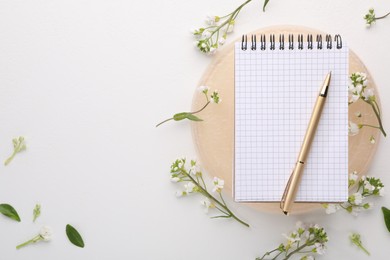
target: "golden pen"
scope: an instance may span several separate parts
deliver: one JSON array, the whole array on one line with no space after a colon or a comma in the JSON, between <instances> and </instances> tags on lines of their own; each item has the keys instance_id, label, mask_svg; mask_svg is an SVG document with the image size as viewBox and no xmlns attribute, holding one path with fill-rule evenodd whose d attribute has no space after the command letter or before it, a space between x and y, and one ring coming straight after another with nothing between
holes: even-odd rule
<instances>
[{"instance_id":1,"label":"golden pen","mask_svg":"<svg viewBox=\"0 0 390 260\"><path fill-rule=\"evenodd\" d=\"M282 198L280 206L286 216L290 211L291 207L294 202L302 174L304 169L304 165L307 157L309 153L310 148L316 132L316 129L318 125L326 99L331 77L331 71L327 75L321 88L315 104L313 110L306 132L296 164L287 184Z\"/></svg>"}]
</instances>

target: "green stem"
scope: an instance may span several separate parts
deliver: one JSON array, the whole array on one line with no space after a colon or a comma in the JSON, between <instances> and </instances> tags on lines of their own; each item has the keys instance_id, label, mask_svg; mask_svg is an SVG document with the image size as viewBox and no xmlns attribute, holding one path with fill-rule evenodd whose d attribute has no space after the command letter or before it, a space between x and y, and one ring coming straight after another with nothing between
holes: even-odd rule
<instances>
[{"instance_id":1,"label":"green stem","mask_svg":"<svg viewBox=\"0 0 390 260\"><path fill-rule=\"evenodd\" d=\"M240 12L242 8L250 2L253 0L248 0L242 4L238 7L229 15L226 16L231 16L227 19L216 28L216 30L214 30L206 40L207 40L211 39L214 34L227 24L228 24L228 28L230 25L230 21L237 17L238 13ZM227 28L226 31L225 33L227 33ZM218 37L217 40L218 42Z\"/></svg>"},{"instance_id":2,"label":"green stem","mask_svg":"<svg viewBox=\"0 0 390 260\"><path fill-rule=\"evenodd\" d=\"M373 128L380 129L380 127L379 126L375 126L367 124L358 124L363 127L364 126Z\"/></svg>"},{"instance_id":3,"label":"green stem","mask_svg":"<svg viewBox=\"0 0 390 260\"><path fill-rule=\"evenodd\" d=\"M284 259L285 260L289 259L292 255L298 252L307 246L310 246L314 244L315 240L310 240L308 241L304 244L299 247L298 247L286 256Z\"/></svg>"},{"instance_id":4,"label":"green stem","mask_svg":"<svg viewBox=\"0 0 390 260\"><path fill-rule=\"evenodd\" d=\"M189 178L190 178L193 183L199 188L201 193L213 201L222 208L233 218L240 223L248 227L250 225L240 219L231 212L230 209L214 197L205 189L198 183L197 183L195 179L186 172L182 172Z\"/></svg>"},{"instance_id":5,"label":"green stem","mask_svg":"<svg viewBox=\"0 0 390 260\"><path fill-rule=\"evenodd\" d=\"M386 137L386 133L383 127L383 126L380 114L379 107L377 111L377 109L374 104L375 103L376 105L376 103L374 100L373 102L369 102L369 105L370 103L372 107L377 118L379 125L380 128L379 128L383 135Z\"/></svg>"},{"instance_id":6,"label":"green stem","mask_svg":"<svg viewBox=\"0 0 390 260\"><path fill-rule=\"evenodd\" d=\"M265 253L261 258L257 257L259 258L256 258L256 260L264 260L264 256L265 257L273 253L274 252L279 250L279 248L277 248L275 249Z\"/></svg>"},{"instance_id":7,"label":"green stem","mask_svg":"<svg viewBox=\"0 0 390 260\"><path fill-rule=\"evenodd\" d=\"M4 162L5 167L6 166L12 161L16 154L16 151L14 151L10 157Z\"/></svg>"},{"instance_id":8,"label":"green stem","mask_svg":"<svg viewBox=\"0 0 390 260\"><path fill-rule=\"evenodd\" d=\"M390 12L384 15L379 17L375 17L375 20L379 20L385 18L390 15Z\"/></svg>"},{"instance_id":9,"label":"green stem","mask_svg":"<svg viewBox=\"0 0 390 260\"><path fill-rule=\"evenodd\" d=\"M364 247L362 247L364 246L360 243L355 244L361 249L368 255L370 255L370 254L366 248Z\"/></svg>"},{"instance_id":10,"label":"green stem","mask_svg":"<svg viewBox=\"0 0 390 260\"><path fill-rule=\"evenodd\" d=\"M38 235L33 238L23 243L18 245L17 247L16 245L16 249L19 249L23 247L32 243L35 243L43 239L42 238L40 235Z\"/></svg>"}]
</instances>

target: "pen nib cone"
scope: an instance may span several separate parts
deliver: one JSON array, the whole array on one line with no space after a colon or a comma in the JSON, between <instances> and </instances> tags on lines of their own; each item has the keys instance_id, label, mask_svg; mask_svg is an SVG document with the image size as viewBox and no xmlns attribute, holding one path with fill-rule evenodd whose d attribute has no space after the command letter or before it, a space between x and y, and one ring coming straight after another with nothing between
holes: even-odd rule
<instances>
[{"instance_id":1,"label":"pen nib cone","mask_svg":"<svg viewBox=\"0 0 390 260\"><path fill-rule=\"evenodd\" d=\"M327 95L328 89L330 84L331 76L331 70L327 75L325 79L322 87L320 92L320 96L326 97Z\"/></svg>"}]
</instances>

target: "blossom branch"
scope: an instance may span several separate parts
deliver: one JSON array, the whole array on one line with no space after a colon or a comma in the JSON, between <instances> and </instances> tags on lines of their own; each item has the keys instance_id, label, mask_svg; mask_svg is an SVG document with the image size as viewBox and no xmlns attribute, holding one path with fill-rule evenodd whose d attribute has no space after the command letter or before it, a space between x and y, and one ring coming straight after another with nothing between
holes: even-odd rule
<instances>
[{"instance_id":1,"label":"blossom branch","mask_svg":"<svg viewBox=\"0 0 390 260\"><path fill-rule=\"evenodd\" d=\"M390 12L382 16L376 17L375 11L372 7L368 12L364 17L365 21L366 19L366 24L369 28L372 24L376 23L377 20L383 19L390 15Z\"/></svg>"},{"instance_id":2,"label":"blossom branch","mask_svg":"<svg viewBox=\"0 0 390 260\"><path fill-rule=\"evenodd\" d=\"M185 169L186 159L178 159L171 165L171 180L174 182L188 182L184 185L185 191L179 191L175 194L179 197L191 194L196 192L201 194L207 199L201 203L206 207L206 212L210 208L214 208L221 212L223 215L212 217L215 218L231 218L248 227L250 225L243 221L239 218L229 209L224 200L221 193L224 185L224 181L216 177L214 178L213 183L214 186L213 191L219 193L220 200L215 197L207 190L206 185L203 179L202 173L199 168L197 164L193 159L191 162L191 169L189 170Z\"/></svg>"}]
</instances>

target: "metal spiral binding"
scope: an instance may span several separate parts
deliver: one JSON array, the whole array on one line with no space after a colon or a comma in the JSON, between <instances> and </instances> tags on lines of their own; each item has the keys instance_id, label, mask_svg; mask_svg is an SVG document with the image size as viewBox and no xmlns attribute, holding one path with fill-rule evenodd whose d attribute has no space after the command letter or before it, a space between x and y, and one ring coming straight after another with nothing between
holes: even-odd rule
<instances>
[{"instance_id":1,"label":"metal spiral binding","mask_svg":"<svg viewBox=\"0 0 390 260\"><path fill-rule=\"evenodd\" d=\"M258 47L260 51L261 50L266 50L267 48L266 35L262 33L259 37L259 43L256 35L251 35L251 41L250 45L251 50L257 50ZM331 49L334 47L338 49L342 49L342 39L339 34L335 35L333 40L331 34L325 35L326 48ZM269 34L269 50L276 50L276 38L274 34ZM318 34L315 41L317 49L322 49L324 45L322 35ZM280 33L278 42L279 44L279 50L285 50L285 35ZM307 49L312 50L314 43L313 37L314 38L312 34L307 34ZM289 34L288 37L288 42L287 42L289 51L294 49L294 34ZM298 50L304 50L304 38L303 34L298 34L298 47L297 45ZM247 35L242 35L241 48L244 51L248 49L248 39Z\"/></svg>"},{"instance_id":2,"label":"metal spiral binding","mask_svg":"<svg viewBox=\"0 0 390 260\"><path fill-rule=\"evenodd\" d=\"M317 49L322 49L322 35L317 35L316 39L317 43Z\"/></svg>"},{"instance_id":3,"label":"metal spiral binding","mask_svg":"<svg viewBox=\"0 0 390 260\"><path fill-rule=\"evenodd\" d=\"M332 36L328 34L326 35L327 49L332 49Z\"/></svg>"},{"instance_id":4,"label":"metal spiral binding","mask_svg":"<svg viewBox=\"0 0 390 260\"><path fill-rule=\"evenodd\" d=\"M298 36L298 49L302 50L303 48L303 35L301 34L299 35Z\"/></svg>"},{"instance_id":5,"label":"metal spiral binding","mask_svg":"<svg viewBox=\"0 0 390 260\"><path fill-rule=\"evenodd\" d=\"M294 35L293 34L289 34L288 40L289 42L289 49L292 50L294 49Z\"/></svg>"}]
</instances>

